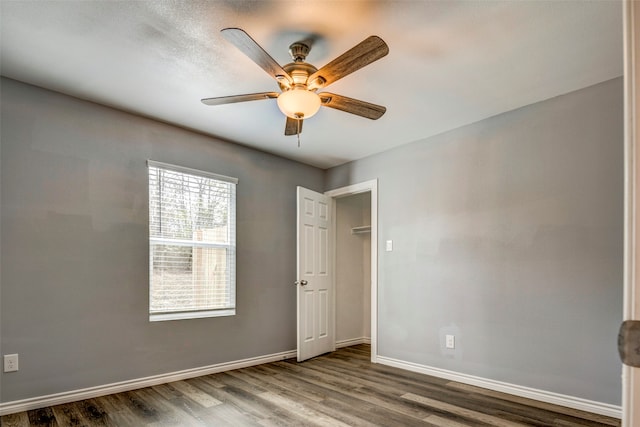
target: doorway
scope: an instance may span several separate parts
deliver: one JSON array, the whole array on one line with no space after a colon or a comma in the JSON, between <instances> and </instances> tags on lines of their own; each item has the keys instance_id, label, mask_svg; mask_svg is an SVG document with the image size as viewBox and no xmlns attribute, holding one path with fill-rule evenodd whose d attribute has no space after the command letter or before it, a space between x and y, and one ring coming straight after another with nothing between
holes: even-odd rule
<instances>
[{"instance_id":1,"label":"doorway","mask_svg":"<svg viewBox=\"0 0 640 427\"><path fill-rule=\"evenodd\" d=\"M335 199L335 293L336 301L335 308L336 328L335 339L337 348L360 344L370 344L371 331L370 324L371 315L370 310L370 272L371 268L370 249L371 245L370 232L370 192L364 192Z\"/></svg>"},{"instance_id":2,"label":"doorway","mask_svg":"<svg viewBox=\"0 0 640 427\"><path fill-rule=\"evenodd\" d=\"M329 191L324 194L333 198L333 230L335 246L334 254L335 312L335 339L337 348L364 343L371 344L371 361L376 362L377 350L376 343L377 295L377 179Z\"/></svg>"}]
</instances>

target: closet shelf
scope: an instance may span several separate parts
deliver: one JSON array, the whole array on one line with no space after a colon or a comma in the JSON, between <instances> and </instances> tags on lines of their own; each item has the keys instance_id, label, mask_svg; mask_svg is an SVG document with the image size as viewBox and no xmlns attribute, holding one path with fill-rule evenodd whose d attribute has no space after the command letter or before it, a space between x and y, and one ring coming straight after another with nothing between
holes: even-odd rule
<instances>
[{"instance_id":1,"label":"closet shelf","mask_svg":"<svg viewBox=\"0 0 640 427\"><path fill-rule=\"evenodd\" d=\"M351 234L359 234L370 233L371 231L371 226L367 225L369 226L360 226L351 228Z\"/></svg>"}]
</instances>

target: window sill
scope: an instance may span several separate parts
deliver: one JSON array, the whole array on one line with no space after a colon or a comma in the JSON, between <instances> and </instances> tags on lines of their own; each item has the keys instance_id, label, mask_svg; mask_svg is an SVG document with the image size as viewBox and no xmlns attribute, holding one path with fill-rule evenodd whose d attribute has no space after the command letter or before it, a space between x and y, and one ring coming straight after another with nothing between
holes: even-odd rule
<instances>
[{"instance_id":1,"label":"window sill","mask_svg":"<svg viewBox=\"0 0 640 427\"><path fill-rule=\"evenodd\" d=\"M190 312L167 313L149 314L149 322L180 320L191 319L215 317L234 316L236 313L235 308L231 309L198 311Z\"/></svg>"}]
</instances>

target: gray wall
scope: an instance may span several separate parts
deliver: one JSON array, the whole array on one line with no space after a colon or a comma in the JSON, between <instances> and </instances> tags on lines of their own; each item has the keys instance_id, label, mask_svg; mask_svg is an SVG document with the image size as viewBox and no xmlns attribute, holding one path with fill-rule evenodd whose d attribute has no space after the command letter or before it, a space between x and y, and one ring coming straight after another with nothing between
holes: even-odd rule
<instances>
[{"instance_id":1,"label":"gray wall","mask_svg":"<svg viewBox=\"0 0 640 427\"><path fill-rule=\"evenodd\" d=\"M378 355L616 405L621 404L621 367L616 350L617 330L622 317L623 259L623 86L620 78L478 122L456 130L329 170L324 188L331 189L375 178L379 179L379 226ZM444 333L455 333L458 347L453 351L444 349ZM394 252L384 252L384 241L394 240Z\"/></svg>"},{"instance_id":2,"label":"gray wall","mask_svg":"<svg viewBox=\"0 0 640 427\"><path fill-rule=\"evenodd\" d=\"M295 315L295 239L296 185L322 191L323 171L305 165L13 81L2 78L1 143L1 354L20 353L20 372L1 374L3 402L99 385L294 349L296 344ZM147 158L237 177L237 316L150 323L148 319L148 231Z\"/></svg>"},{"instance_id":3,"label":"gray wall","mask_svg":"<svg viewBox=\"0 0 640 427\"><path fill-rule=\"evenodd\" d=\"M451 132L324 172L301 164L9 80L3 79L0 142L1 277L0 354L20 353L20 372L0 375L0 399L5 402L294 349L295 340L295 231L295 185L322 191L379 177L379 355L603 402L620 404L620 366L615 349L617 329L622 316L622 207L623 203L622 80L618 79L479 122ZM145 162L148 158L238 177L238 314L234 317L148 323L147 175ZM457 349L444 350L443 334L456 333ZM386 239L394 239L394 252L383 252Z\"/></svg>"},{"instance_id":4,"label":"gray wall","mask_svg":"<svg viewBox=\"0 0 640 427\"><path fill-rule=\"evenodd\" d=\"M371 239L369 233L357 234L350 233L352 228L371 224L370 202L371 203L370 191L346 197L336 199L336 213L335 217L336 225L336 341L340 341L364 338L370 338L370 326L371 248Z\"/></svg>"}]
</instances>

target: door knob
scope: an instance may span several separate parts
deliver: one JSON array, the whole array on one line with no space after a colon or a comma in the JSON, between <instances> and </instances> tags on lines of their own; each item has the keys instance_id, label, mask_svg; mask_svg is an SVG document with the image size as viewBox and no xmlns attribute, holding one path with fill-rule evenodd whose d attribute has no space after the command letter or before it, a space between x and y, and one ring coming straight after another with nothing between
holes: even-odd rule
<instances>
[{"instance_id":1,"label":"door knob","mask_svg":"<svg viewBox=\"0 0 640 427\"><path fill-rule=\"evenodd\" d=\"M294 282L295 285L301 284L299 285L304 286L308 284L309 283L305 280L302 280Z\"/></svg>"}]
</instances>

